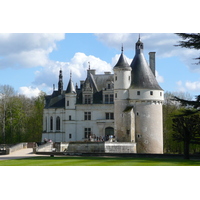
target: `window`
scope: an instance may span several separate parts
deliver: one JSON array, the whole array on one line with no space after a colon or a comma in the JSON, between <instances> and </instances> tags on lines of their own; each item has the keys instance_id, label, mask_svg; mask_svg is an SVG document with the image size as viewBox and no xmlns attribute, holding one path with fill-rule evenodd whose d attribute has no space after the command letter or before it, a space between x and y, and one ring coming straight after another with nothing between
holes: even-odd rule
<instances>
[{"instance_id":1,"label":"window","mask_svg":"<svg viewBox=\"0 0 200 200\"><path fill-rule=\"evenodd\" d=\"M130 82L130 75L128 79L129 79Z\"/></svg>"},{"instance_id":2,"label":"window","mask_svg":"<svg viewBox=\"0 0 200 200\"><path fill-rule=\"evenodd\" d=\"M140 91L137 91L137 95L140 95Z\"/></svg>"},{"instance_id":3,"label":"window","mask_svg":"<svg viewBox=\"0 0 200 200\"><path fill-rule=\"evenodd\" d=\"M115 98L117 98L117 93L115 93Z\"/></svg>"},{"instance_id":4,"label":"window","mask_svg":"<svg viewBox=\"0 0 200 200\"><path fill-rule=\"evenodd\" d=\"M85 128L84 131L84 137L86 138L90 138L91 134L91 128Z\"/></svg>"},{"instance_id":5,"label":"window","mask_svg":"<svg viewBox=\"0 0 200 200\"><path fill-rule=\"evenodd\" d=\"M53 130L53 117L50 117L50 130Z\"/></svg>"},{"instance_id":6,"label":"window","mask_svg":"<svg viewBox=\"0 0 200 200\"><path fill-rule=\"evenodd\" d=\"M117 76L115 76L115 81L117 81Z\"/></svg>"},{"instance_id":7,"label":"window","mask_svg":"<svg viewBox=\"0 0 200 200\"><path fill-rule=\"evenodd\" d=\"M85 104L91 104L91 95L85 95Z\"/></svg>"},{"instance_id":8,"label":"window","mask_svg":"<svg viewBox=\"0 0 200 200\"><path fill-rule=\"evenodd\" d=\"M71 115L69 115L69 120L71 120Z\"/></svg>"},{"instance_id":9,"label":"window","mask_svg":"<svg viewBox=\"0 0 200 200\"><path fill-rule=\"evenodd\" d=\"M91 112L84 112L84 120L91 120Z\"/></svg>"},{"instance_id":10,"label":"window","mask_svg":"<svg viewBox=\"0 0 200 200\"><path fill-rule=\"evenodd\" d=\"M112 94L110 94L110 103L114 103L114 95Z\"/></svg>"},{"instance_id":11,"label":"window","mask_svg":"<svg viewBox=\"0 0 200 200\"><path fill-rule=\"evenodd\" d=\"M128 130L126 132L128 136L130 134L130 130Z\"/></svg>"},{"instance_id":12,"label":"window","mask_svg":"<svg viewBox=\"0 0 200 200\"><path fill-rule=\"evenodd\" d=\"M105 103L109 103L109 100L108 95L105 95Z\"/></svg>"},{"instance_id":13,"label":"window","mask_svg":"<svg viewBox=\"0 0 200 200\"><path fill-rule=\"evenodd\" d=\"M45 119L45 124L46 130L47 132L47 116Z\"/></svg>"},{"instance_id":14,"label":"window","mask_svg":"<svg viewBox=\"0 0 200 200\"><path fill-rule=\"evenodd\" d=\"M110 94L106 94L105 97L105 104L109 104L114 103L114 101L113 94L108 95Z\"/></svg>"},{"instance_id":15,"label":"window","mask_svg":"<svg viewBox=\"0 0 200 200\"><path fill-rule=\"evenodd\" d=\"M153 91L150 91L150 95L153 95Z\"/></svg>"},{"instance_id":16,"label":"window","mask_svg":"<svg viewBox=\"0 0 200 200\"><path fill-rule=\"evenodd\" d=\"M56 119L56 130L60 130L60 118L59 115Z\"/></svg>"},{"instance_id":17,"label":"window","mask_svg":"<svg viewBox=\"0 0 200 200\"><path fill-rule=\"evenodd\" d=\"M67 101L67 106L69 106L69 101Z\"/></svg>"},{"instance_id":18,"label":"window","mask_svg":"<svg viewBox=\"0 0 200 200\"><path fill-rule=\"evenodd\" d=\"M108 85L108 89L111 89L111 87L109 83Z\"/></svg>"},{"instance_id":19,"label":"window","mask_svg":"<svg viewBox=\"0 0 200 200\"><path fill-rule=\"evenodd\" d=\"M160 96L162 96L162 92L160 92Z\"/></svg>"},{"instance_id":20,"label":"window","mask_svg":"<svg viewBox=\"0 0 200 200\"><path fill-rule=\"evenodd\" d=\"M70 132L69 137L70 140L72 138L72 134Z\"/></svg>"},{"instance_id":21,"label":"window","mask_svg":"<svg viewBox=\"0 0 200 200\"><path fill-rule=\"evenodd\" d=\"M114 119L114 113L106 113L106 119Z\"/></svg>"}]
</instances>

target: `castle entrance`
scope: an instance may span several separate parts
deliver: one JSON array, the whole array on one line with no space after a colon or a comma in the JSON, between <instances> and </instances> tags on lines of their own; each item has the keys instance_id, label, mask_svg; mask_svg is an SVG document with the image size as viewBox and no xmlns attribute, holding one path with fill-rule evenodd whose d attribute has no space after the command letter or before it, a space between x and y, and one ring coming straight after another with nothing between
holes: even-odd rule
<instances>
[{"instance_id":1,"label":"castle entrance","mask_svg":"<svg viewBox=\"0 0 200 200\"><path fill-rule=\"evenodd\" d=\"M105 136L115 135L114 134L114 128L110 127L106 127L108 128L105 128Z\"/></svg>"}]
</instances>

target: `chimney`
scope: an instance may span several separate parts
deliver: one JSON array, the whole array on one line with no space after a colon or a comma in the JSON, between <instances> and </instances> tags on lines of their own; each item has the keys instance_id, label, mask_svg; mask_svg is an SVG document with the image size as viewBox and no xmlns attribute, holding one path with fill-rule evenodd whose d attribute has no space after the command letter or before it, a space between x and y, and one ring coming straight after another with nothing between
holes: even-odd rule
<instances>
[{"instance_id":1,"label":"chimney","mask_svg":"<svg viewBox=\"0 0 200 200\"><path fill-rule=\"evenodd\" d=\"M90 69L87 71L93 75L95 75L96 71L95 69Z\"/></svg>"},{"instance_id":2,"label":"chimney","mask_svg":"<svg viewBox=\"0 0 200 200\"><path fill-rule=\"evenodd\" d=\"M81 90L85 81L83 80L81 80L80 83L80 88Z\"/></svg>"},{"instance_id":3,"label":"chimney","mask_svg":"<svg viewBox=\"0 0 200 200\"><path fill-rule=\"evenodd\" d=\"M156 52L149 52L149 64L150 68L152 71L155 77L155 56Z\"/></svg>"}]
</instances>

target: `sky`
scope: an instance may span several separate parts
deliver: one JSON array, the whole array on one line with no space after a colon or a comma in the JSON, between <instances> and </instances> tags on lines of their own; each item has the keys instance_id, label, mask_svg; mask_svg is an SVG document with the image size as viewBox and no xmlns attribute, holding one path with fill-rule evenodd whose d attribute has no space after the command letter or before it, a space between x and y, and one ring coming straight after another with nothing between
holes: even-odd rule
<instances>
[{"instance_id":1,"label":"sky","mask_svg":"<svg viewBox=\"0 0 200 200\"><path fill-rule=\"evenodd\" d=\"M144 45L144 54L148 63L149 57L148 53L152 51L156 53L156 77L158 82L164 91L173 92L186 92L193 96L200 94L200 66L195 64L194 58L199 56L199 52L192 49L186 49L175 46L181 38L173 33L0 33L0 85L11 85L19 94L23 94L29 97L34 97L38 95L41 90L48 94L52 93L54 83L57 90L59 70L62 69L63 73L64 89L66 89L69 79L71 70L73 83L80 85L80 80L86 79L86 73L90 62L90 69L96 69L96 73L103 73L110 70L113 74L113 69L120 55L122 43L124 50L124 54L129 64L130 64L135 54L135 44L138 40L139 34Z\"/></svg>"}]
</instances>

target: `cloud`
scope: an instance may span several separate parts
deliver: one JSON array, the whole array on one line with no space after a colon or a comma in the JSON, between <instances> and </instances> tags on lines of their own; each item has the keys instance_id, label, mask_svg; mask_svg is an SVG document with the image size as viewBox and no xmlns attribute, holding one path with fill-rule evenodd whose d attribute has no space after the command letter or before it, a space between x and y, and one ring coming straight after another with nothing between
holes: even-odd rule
<instances>
[{"instance_id":1,"label":"cloud","mask_svg":"<svg viewBox=\"0 0 200 200\"><path fill-rule=\"evenodd\" d=\"M157 70L155 71L156 79L158 82L159 83L163 83L164 81L164 77L160 75L159 74Z\"/></svg>"},{"instance_id":2,"label":"cloud","mask_svg":"<svg viewBox=\"0 0 200 200\"><path fill-rule=\"evenodd\" d=\"M185 85L188 90L196 91L200 92L200 81L190 82L192 81L186 81Z\"/></svg>"},{"instance_id":3,"label":"cloud","mask_svg":"<svg viewBox=\"0 0 200 200\"><path fill-rule=\"evenodd\" d=\"M200 91L200 81L195 81L193 82L189 81L181 82L183 81L180 81L176 82L178 89L178 91L184 92L188 91L186 92L195 92L199 93Z\"/></svg>"},{"instance_id":4,"label":"cloud","mask_svg":"<svg viewBox=\"0 0 200 200\"><path fill-rule=\"evenodd\" d=\"M41 91L41 89L40 91L37 87L35 88L31 86L27 87L26 86L24 87L20 87L18 93L26 96L29 97L29 98L38 96Z\"/></svg>"},{"instance_id":5,"label":"cloud","mask_svg":"<svg viewBox=\"0 0 200 200\"><path fill-rule=\"evenodd\" d=\"M106 71L112 71L112 68L110 64L92 55L87 55L83 53L79 52L77 52L69 62L49 61L49 63L39 71L36 71L35 75L35 79L33 83L35 85L42 88L46 88L44 86L53 88L51 87L54 83L57 89L58 78L59 74L59 70L62 69L63 73L64 90L65 89L66 89L69 79L70 75L70 70L72 73L72 79L74 83L79 85L80 80L85 80L87 74L87 70L89 67L89 63L87 62L90 62L90 68L92 69L96 69L96 73L100 74L105 72Z\"/></svg>"},{"instance_id":6,"label":"cloud","mask_svg":"<svg viewBox=\"0 0 200 200\"><path fill-rule=\"evenodd\" d=\"M175 34L171 33L143 33L141 34L140 34L142 42L144 43L144 48L145 52L155 51L157 56L162 58L173 57L175 56L179 58L183 63L187 65L190 70L200 73L200 68L196 65L192 65L197 61L193 60L193 59L199 56L199 52L196 50L192 49L188 49L174 46L175 45L181 40L181 38ZM106 45L110 47L113 47L117 49L123 44L124 48L125 51L131 49L135 48L135 44L138 40L139 34L133 33L97 33L95 34L97 38L97 39Z\"/></svg>"},{"instance_id":7,"label":"cloud","mask_svg":"<svg viewBox=\"0 0 200 200\"><path fill-rule=\"evenodd\" d=\"M39 66L43 66L47 64L49 60L48 56L55 48L56 50L56 41L64 40L65 36L64 34L32 33L11 33L9 34L0 34L0 68L27 68Z\"/></svg>"}]
</instances>

